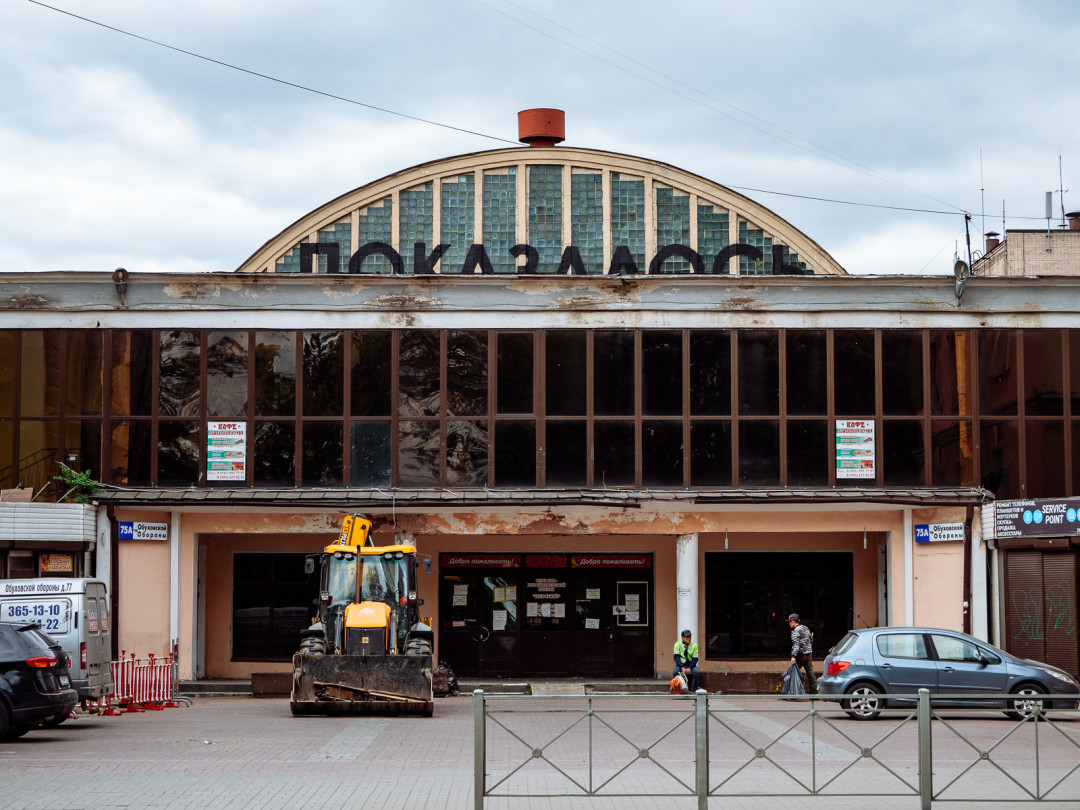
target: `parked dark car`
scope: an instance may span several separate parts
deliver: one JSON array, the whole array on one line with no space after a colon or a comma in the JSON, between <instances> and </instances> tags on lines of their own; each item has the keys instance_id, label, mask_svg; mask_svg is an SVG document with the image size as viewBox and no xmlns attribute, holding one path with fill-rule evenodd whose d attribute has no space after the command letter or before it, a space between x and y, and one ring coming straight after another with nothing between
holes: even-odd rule
<instances>
[{"instance_id":1,"label":"parked dark car","mask_svg":"<svg viewBox=\"0 0 1080 810\"><path fill-rule=\"evenodd\" d=\"M919 688L929 689L934 706L997 707L1014 719L1024 719L1048 709L1076 709L1080 684L1068 672L1049 665L1017 657L963 633L935 628L892 627L852 630L830 652L824 662L824 674L818 682L819 693L838 701L850 717L863 720L875 719L885 707L914 705ZM1072 698L1040 699L1044 695L1072 695Z\"/></svg>"},{"instance_id":2,"label":"parked dark car","mask_svg":"<svg viewBox=\"0 0 1080 810\"><path fill-rule=\"evenodd\" d=\"M0 623L0 740L10 740L21 736L35 726L44 723L56 724L68 716L78 701L78 693L72 687L68 669L68 659L63 650L34 624Z\"/></svg>"}]
</instances>

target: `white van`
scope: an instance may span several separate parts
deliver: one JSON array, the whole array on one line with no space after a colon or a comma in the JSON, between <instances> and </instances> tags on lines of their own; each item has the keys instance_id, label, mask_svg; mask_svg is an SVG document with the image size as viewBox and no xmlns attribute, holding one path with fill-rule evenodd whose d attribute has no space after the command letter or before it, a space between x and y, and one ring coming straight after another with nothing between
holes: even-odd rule
<instances>
[{"instance_id":1,"label":"white van","mask_svg":"<svg viewBox=\"0 0 1080 810\"><path fill-rule=\"evenodd\" d=\"M95 700L114 691L111 663L112 636L106 584L101 580L85 578L70 579L46 578L0 580L0 622L35 623L62 647L70 659L69 669L73 687L78 691L80 701Z\"/></svg>"}]
</instances>

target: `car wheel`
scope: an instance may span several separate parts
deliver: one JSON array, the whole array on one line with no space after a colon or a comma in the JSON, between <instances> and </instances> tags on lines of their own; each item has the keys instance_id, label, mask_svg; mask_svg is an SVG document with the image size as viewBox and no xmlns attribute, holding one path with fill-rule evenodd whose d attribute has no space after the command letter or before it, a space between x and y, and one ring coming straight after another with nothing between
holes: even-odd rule
<instances>
[{"instance_id":1,"label":"car wheel","mask_svg":"<svg viewBox=\"0 0 1080 810\"><path fill-rule=\"evenodd\" d=\"M1043 701L1036 699L1040 695L1045 695L1048 691L1042 686L1035 683L1020 684L1011 691L1015 697L1006 702L1008 707L1005 713L1010 718L1021 721L1045 715L1045 707Z\"/></svg>"},{"instance_id":2,"label":"car wheel","mask_svg":"<svg viewBox=\"0 0 1080 810\"><path fill-rule=\"evenodd\" d=\"M2 739L9 740L14 740L23 736L31 730L32 726L28 725L15 725L10 726L6 734Z\"/></svg>"},{"instance_id":3,"label":"car wheel","mask_svg":"<svg viewBox=\"0 0 1080 810\"><path fill-rule=\"evenodd\" d=\"M867 682L859 682L848 688L845 693L849 696L841 701L842 708L850 717L860 720L872 720L877 718L884 707L885 702L881 695L881 690L874 684Z\"/></svg>"}]
</instances>

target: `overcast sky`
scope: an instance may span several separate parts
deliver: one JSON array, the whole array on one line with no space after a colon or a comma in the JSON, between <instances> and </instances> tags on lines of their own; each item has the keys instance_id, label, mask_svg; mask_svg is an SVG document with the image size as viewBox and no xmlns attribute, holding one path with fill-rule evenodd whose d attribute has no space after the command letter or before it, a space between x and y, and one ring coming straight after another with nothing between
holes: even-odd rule
<instances>
[{"instance_id":1,"label":"overcast sky","mask_svg":"<svg viewBox=\"0 0 1080 810\"><path fill-rule=\"evenodd\" d=\"M566 110L567 145L616 151L663 161L742 191L817 240L850 274L950 274L957 246L965 252L963 210L972 212L972 248L980 250L985 230L1001 231L1003 204L1010 228L1045 229L1045 192L1054 190L1055 228L1060 221L1059 153L1066 211L1080 209L1080 5L1076 0L881 3L864 0L733 2L694 0L363 0L356 2L261 0L194 0L172 3L119 0L55 0L58 8L191 52L336 96L481 134L468 134L311 93L166 49L23 0L0 0L0 272L70 270L231 271L292 221L344 192L425 161L516 142L516 112L534 106ZM833 204L765 191L884 206ZM953 212L919 213L889 207Z\"/></svg>"}]
</instances>

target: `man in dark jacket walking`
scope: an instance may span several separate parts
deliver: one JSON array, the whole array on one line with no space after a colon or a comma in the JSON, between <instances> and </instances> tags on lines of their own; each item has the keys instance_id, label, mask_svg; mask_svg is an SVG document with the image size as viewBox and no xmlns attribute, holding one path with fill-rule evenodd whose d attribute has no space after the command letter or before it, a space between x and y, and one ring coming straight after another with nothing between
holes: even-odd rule
<instances>
[{"instance_id":1,"label":"man in dark jacket walking","mask_svg":"<svg viewBox=\"0 0 1080 810\"><path fill-rule=\"evenodd\" d=\"M812 635L807 627L801 623L799 615L792 612L788 617L788 622L791 629L792 646L790 663L798 665L806 674L806 694L815 694L817 690L812 659Z\"/></svg>"}]
</instances>

